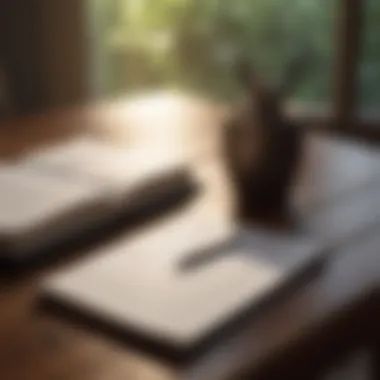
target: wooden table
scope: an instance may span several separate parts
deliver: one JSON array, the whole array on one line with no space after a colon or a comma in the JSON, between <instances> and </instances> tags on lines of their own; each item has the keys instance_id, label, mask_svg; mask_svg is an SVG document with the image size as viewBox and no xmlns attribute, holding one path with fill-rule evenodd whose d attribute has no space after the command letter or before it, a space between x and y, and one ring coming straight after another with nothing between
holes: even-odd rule
<instances>
[{"instance_id":1,"label":"wooden table","mask_svg":"<svg viewBox=\"0 0 380 380\"><path fill-rule=\"evenodd\" d=\"M378 312L378 283L380 276L380 262L377 258L380 241L380 222L375 221L337 248L329 266L318 280L269 310L249 321L194 362L185 366L177 366L159 359L132 346L122 346L92 331L88 331L37 311L35 305L39 281L42 275L54 271L52 267L30 273L14 281L3 281L0 295L0 378L5 380L22 379L34 380L119 379L164 380L181 378L201 380L240 378L240 373L248 377L280 374L280 378L285 378L314 369L323 361L332 357L331 352L337 347L343 352L364 337ZM2 127L0 134L0 150L5 160L15 159L41 146L88 133L127 147L150 143L153 149L161 149L163 162L174 160L191 163L204 183L205 191L196 201L158 225L134 232L149 237L149 231L166 225L210 215L216 223L230 217L233 204L231 188L225 174L219 149L221 121L226 113L225 109L216 105L174 94L157 94L148 98L118 101L14 121ZM300 174L302 179L297 198L301 202L307 202L308 198L336 192L336 198L340 199L340 191L359 180L356 192L367 187L365 178L350 178L351 168L356 165L369 177L378 170L380 160L375 151L371 159L365 159L351 147L340 149L339 145L326 138L311 137L310 149ZM339 184L337 172L346 172L345 183ZM338 159L346 164L331 170ZM347 328L354 334L347 335Z\"/></svg>"}]
</instances>

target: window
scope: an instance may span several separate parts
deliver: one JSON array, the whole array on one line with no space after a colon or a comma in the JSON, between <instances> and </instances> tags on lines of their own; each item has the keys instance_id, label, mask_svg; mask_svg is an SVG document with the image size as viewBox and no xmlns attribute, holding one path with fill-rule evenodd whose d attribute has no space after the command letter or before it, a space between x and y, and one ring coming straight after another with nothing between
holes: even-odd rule
<instances>
[{"instance_id":1,"label":"window","mask_svg":"<svg viewBox=\"0 0 380 380\"><path fill-rule=\"evenodd\" d=\"M332 105L337 128L351 127L358 103L364 106L375 106L380 99L380 50L377 46L380 35L380 6L377 0L201 0L90 0L95 42L95 61L94 76L99 95L107 95L166 87L177 87L202 93L208 96L220 98L233 98L241 91L233 66L239 56L251 61L266 80L275 82L281 79L288 62L296 55L302 53L308 56L307 66L301 80L292 97L299 104Z\"/></svg>"},{"instance_id":2,"label":"window","mask_svg":"<svg viewBox=\"0 0 380 380\"><path fill-rule=\"evenodd\" d=\"M97 73L100 77L102 91L106 93L125 91L133 91L140 88L168 85L190 88L215 95L228 96L236 92L236 85L231 65L237 57L243 55L251 60L268 76L275 79L281 73L287 62L300 49L311 56L308 73L299 89L298 97L313 100L327 100L329 88L332 44L331 35L334 0L268 0L262 1L240 0L236 1L216 0L95 0L92 5L99 45L97 58L99 67Z\"/></svg>"}]
</instances>

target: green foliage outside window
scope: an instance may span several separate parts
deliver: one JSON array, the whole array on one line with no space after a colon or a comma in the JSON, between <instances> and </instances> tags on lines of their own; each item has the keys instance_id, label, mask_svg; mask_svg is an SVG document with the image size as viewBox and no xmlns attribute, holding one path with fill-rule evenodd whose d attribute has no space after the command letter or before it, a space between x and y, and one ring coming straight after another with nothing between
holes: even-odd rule
<instances>
[{"instance_id":1,"label":"green foliage outside window","mask_svg":"<svg viewBox=\"0 0 380 380\"><path fill-rule=\"evenodd\" d=\"M362 105L373 108L380 104L380 2L377 0L367 0L366 4L364 22L364 28L363 43L362 58L360 68L360 98Z\"/></svg>"},{"instance_id":2,"label":"green foliage outside window","mask_svg":"<svg viewBox=\"0 0 380 380\"><path fill-rule=\"evenodd\" d=\"M97 42L102 92L109 94L168 86L194 90L214 97L231 98L240 91L233 68L236 58L243 56L252 61L259 72L269 81L280 80L287 63L302 50L309 56L309 67L294 96L307 101L327 101L330 94L335 0L92 0L93 14L97 30Z\"/></svg>"}]
</instances>

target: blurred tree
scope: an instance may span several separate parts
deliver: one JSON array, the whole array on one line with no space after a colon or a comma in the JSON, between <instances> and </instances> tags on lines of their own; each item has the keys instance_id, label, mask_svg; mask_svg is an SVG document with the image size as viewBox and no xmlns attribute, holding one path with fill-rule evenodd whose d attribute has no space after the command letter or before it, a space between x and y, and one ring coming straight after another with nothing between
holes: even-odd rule
<instances>
[{"instance_id":1,"label":"blurred tree","mask_svg":"<svg viewBox=\"0 0 380 380\"><path fill-rule=\"evenodd\" d=\"M300 49L306 50L310 57L310 67L307 75L297 90L296 96L305 100L320 101L328 101L332 45L332 31L335 1L329 0L201 0L94 0L93 12L99 27L99 44L106 63L103 68L108 72L103 75L105 92L111 93L165 86L185 87L215 96L227 97L236 95L239 90L232 67L237 57L243 56L251 60L260 72L270 80L276 81L280 80L287 63Z\"/></svg>"}]
</instances>

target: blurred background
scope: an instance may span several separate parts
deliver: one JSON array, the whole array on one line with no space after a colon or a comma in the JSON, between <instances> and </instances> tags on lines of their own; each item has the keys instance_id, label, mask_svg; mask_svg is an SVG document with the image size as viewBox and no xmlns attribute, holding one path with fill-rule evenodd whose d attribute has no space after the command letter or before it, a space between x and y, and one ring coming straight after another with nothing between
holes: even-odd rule
<instances>
[{"instance_id":1,"label":"blurred background","mask_svg":"<svg viewBox=\"0 0 380 380\"><path fill-rule=\"evenodd\" d=\"M129 0L107 1L97 0L90 4L90 15L93 20L95 64L94 78L98 85L98 93L105 94L156 86L169 85L198 91L214 97L234 97L238 90L231 66L237 57L243 55L248 58L263 72L272 78L282 74L282 70L298 49L306 50L314 59L307 77L295 96L306 101L327 101L331 71L331 33L334 15L334 1L314 0L303 1L295 0L238 1L208 0L202 2L193 0Z\"/></svg>"},{"instance_id":2,"label":"blurred background","mask_svg":"<svg viewBox=\"0 0 380 380\"><path fill-rule=\"evenodd\" d=\"M243 0L237 1L215 0L69 0L65 1L33 0L27 1L3 0L0 5L0 50L2 93L6 85L9 100L17 113L32 112L51 107L65 106L92 98L101 98L150 89L171 87L195 91L219 99L232 99L240 92L231 65L237 55L244 54L271 80L281 75L286 62L300 49L306 50L312 59L312 63L302 82L293 95L293 99L307 104L330 105L332 93L332 71L334 56L335 37L340 11L340 2L333 0ZM380 31L380 3L375 0L366 0L360 59L360 104L363 108L375 106L380 99L380 51L377 47Z\"/></svg>"}]
</instances>

